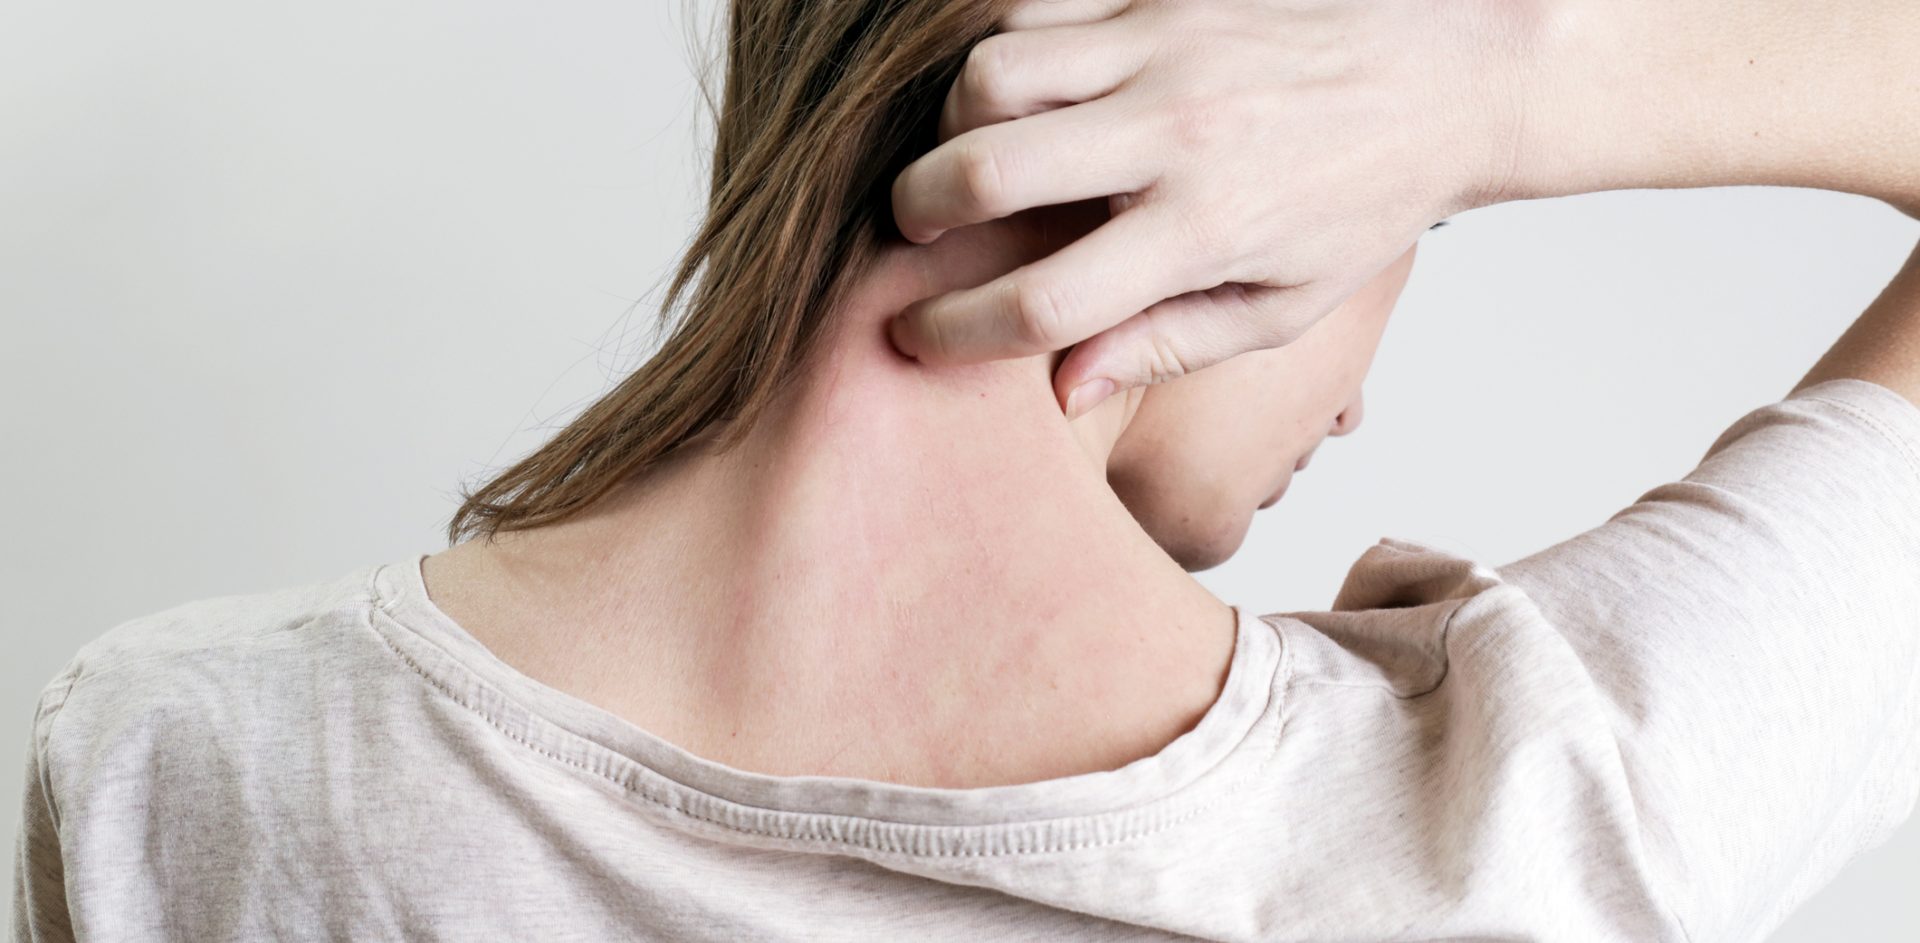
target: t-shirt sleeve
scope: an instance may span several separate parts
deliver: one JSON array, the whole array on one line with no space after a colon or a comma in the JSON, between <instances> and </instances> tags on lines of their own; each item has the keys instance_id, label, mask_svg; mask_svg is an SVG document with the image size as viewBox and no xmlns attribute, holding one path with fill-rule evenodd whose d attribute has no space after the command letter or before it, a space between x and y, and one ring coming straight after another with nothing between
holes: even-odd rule
<instances>
[{"instance_id":1,"label":"t-shirt sleeve","mask_svg":"<svg viewBox=\"0 0 1920 943\"><path fill-rule=\"evenodd\" d=\"M71 668L44 688L36 707L28 746L22 804L17 824L14 871L12 939L17 943L70 943L74 938L66 902L65 873L59 833L58 814L52 787L47 752L51 728L74 678Z\"/></svg>"},{"instance_id":2,"label":"t-shirt sleeve","mask_svg":"<svg viewBox=\"0 0 1920 943\"><path fill-rule=\"evenodd\" d=\"M1762 939L1857 854L1884 842L1911 813L1920 790L1920 407L1883 386L1857 379L1823 381L1746 414L1725 431L1686 477L1653 489L1596 528L1497 570L1506 581L1519 585L1574 647L1606 700L1650 863L1693 942Z\"/></svg>"}]
</instances>

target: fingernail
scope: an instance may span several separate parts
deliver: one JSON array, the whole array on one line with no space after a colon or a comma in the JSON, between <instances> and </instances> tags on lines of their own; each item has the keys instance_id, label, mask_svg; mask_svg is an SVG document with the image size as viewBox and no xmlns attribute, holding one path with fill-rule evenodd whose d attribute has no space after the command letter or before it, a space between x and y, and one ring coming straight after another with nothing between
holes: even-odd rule
<instances>
[{"instance_id":1,"label":"fingernail","mask_svg":"<svg viewBox=\"0 0 1920 943\"><path fill-rule=\"evenodd\" d=\"M1069 393L1066 408L1066 419L1074 420L1101 402L1115 391L1115 384L1110 380L1103 377L1081 383Z\"/></svg>"}]
</instances>

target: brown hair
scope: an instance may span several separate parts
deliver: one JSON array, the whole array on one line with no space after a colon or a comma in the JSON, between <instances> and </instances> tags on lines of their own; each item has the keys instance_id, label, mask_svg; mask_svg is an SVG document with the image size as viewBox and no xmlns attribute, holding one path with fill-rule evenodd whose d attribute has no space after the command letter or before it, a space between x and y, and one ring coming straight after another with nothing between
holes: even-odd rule
<instances>
[{"instance_id":1,"label":"brown hair","mask_svg":"<svg viewBox=\"0 0 1920 943\"><path fill-rule=\"evenodd\" d=\"M540 447L463 498L447 527L450 545L464 536L534 528L567 519L718 422L727 422L716 443L730 449L805 361L825 316L886 240L898 239L888 196L897 171L932 145L941 105L970 48L989 33L1014 0L730 0L723 97L715 113L710 192L705 216L675 271L659 312L659 325L672 328L657 352ZM669 314L691 286L690 301L677 325Z\"/></svg>"}]
</instances>

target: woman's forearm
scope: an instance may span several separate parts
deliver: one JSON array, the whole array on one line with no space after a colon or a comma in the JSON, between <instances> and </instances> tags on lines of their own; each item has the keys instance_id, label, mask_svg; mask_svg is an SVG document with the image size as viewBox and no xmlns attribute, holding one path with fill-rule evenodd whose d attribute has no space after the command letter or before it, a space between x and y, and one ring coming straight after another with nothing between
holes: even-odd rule
<instances>
[{"instance_id":1,"label":"woman's forearm","mask_svg":"<svg viewBox=\"0 0 1920 943\"><path fill-rule=\"evenodd\" d=\"M1125 194L1124 211L1064 249L980 285L917 301L888 323L888 337L901 353L925 363L963 363L1071 349L1053 373L1063 403L1078 389L1106 395L1187 374L1241 353L1290 343L1397 260L1436 219L1492 203L1613 189L1765 184L1835 189L1878 197L1920 218L1920 0L1275 0L1239 3L1022 3L1034 23L989 36L970 51L942 111L943 142L905 167L891 186L895 223L913 241L1032 208Z\"/></svg>"},{"instance_id":2,"label":"woman's forearm","mask_svg":"<svg viewBox=\"0 0 1920 943\"><path fill-rule=\"evenodd\" d=\"M1527 60L1514 76L1520 116L1513 163L1494 180L1487 203L1623 188L1776 185L1830 189L1880 198L1920 217L1920 4L1912 0L1819 0L1797 3L1753 3L1746 0L1515 0L1528 5L1534 20Z\"/></svg>"}]
</instances>

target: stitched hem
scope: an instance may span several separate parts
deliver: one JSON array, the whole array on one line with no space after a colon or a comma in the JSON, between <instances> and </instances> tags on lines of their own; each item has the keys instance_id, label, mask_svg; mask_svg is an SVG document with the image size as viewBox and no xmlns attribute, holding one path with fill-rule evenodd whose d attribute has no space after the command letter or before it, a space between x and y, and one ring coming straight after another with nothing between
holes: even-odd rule
<instances>
[{"instance_id":1,"label":"stitched hem","mask_svg":"<svg viewBox=\"0 0 1920 943\"><path fill-rule=\"evenodd\" d=\"M539 757L561 764L676 817L734 834L777 841L927 858L981 858L1064 852L1121 844L1174 828L1241 794L1237 788L1268 767L1278 748L1283 718L1270 715L1282 689L1278 680L1269 686L1249 725L1219 761L1182 786L1139 805L1095 813L1014 821L952 824L907 822L828 811L811 811L760 806L709 793L526 709L486 680L469 674L468 691L461 691L407 650L413 645L460 668L458 658L397 620L390 610L398 597L386 597L373 583L377 573L369 578L367 625L391 652L434 691ZM1274 727L1263 757L1240 755L1247 737L1255 735L1262 722ZM1276 631L1276 680L1290 675L1290 651ZM524 716L509 720L470 695L476 691ZM1248 616L1243 631L1257 621L1268 631L1275 631L1257 616ZM391 633L397 631L410 642L402 646ZM383 616L391 627L377 624Z\"/></svg>"}]
</instances>

